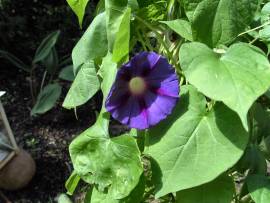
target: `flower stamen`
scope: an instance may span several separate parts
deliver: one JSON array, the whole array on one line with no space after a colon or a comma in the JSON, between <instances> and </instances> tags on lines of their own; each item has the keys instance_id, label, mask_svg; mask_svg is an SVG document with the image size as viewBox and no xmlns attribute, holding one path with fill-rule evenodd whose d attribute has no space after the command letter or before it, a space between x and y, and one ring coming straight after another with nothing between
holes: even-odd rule
<instances>
[{"instance_id":1,"label":"flower stamen","mask_svg":"<svg viewBox=\"0 0 270 203\"><path fill-rule=\"evenodd\" d=\"M146 85L144 79L140 77L135 77L131 79L129 83L129 88L132 94L138 95L143 94L146 88Z\"/></svg>"}]
</instances>

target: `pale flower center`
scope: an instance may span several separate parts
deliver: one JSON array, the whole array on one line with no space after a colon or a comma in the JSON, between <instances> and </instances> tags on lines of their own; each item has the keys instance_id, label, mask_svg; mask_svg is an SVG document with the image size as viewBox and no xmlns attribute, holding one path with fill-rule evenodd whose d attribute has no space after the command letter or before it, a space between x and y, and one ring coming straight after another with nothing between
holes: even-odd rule
<instances>
[{"instance_id":1,"label":"pale flower center","mask_svg":"<svg viewBox=\"0 0 270 203\"><path fill-rule=\"evenodd\" d=\"M129 87L131 92L134 94L139 95L137 94L141 94L145 91L146 87L145 81L140 77L135 77L131 79L129 83Z\"/></svg>"}]
</instances>

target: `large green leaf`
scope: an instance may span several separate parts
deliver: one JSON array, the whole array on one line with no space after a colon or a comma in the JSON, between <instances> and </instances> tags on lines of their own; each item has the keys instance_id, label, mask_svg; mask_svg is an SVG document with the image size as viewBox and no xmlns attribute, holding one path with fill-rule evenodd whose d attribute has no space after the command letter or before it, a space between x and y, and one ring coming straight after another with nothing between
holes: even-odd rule
<instances>
[{"instance_id":1,"label":"large green leaf","mask_svg":"<svg viewBox=\"0 0 270 203\"><path fill-rule=\"evenodd\" d=\"M98 185L99 191L104 191L107 187L108 195L115 199L121 199L127 197L136 186L138 183L143 170L142 164L140 158L140 152L137 146L136 141L134 138L127 135L124 135L110 139L105 133L103 129L98 122L95 125L84 132L73 141L70 146L70 152L75 171L82 179L88 183Z\"/></svg>"},{"instance_id":2,"label":"large green leaf","mask_svg":"<svg viewBox=\"0 0 270 203\"><path fill-rule=\"evenodd\" d=\"M270 51L270 25L268 25L266 26L258 32L258 36L257 37L266 44L267 48L268 48L268 52L267 55L269 55Z\"/></svg>"},{"instance_id":3,"label":"large green leaf","mask_svg":"<svg viewBox=\"0 0 270 203\"><path fill-rule=\"evenodd\" d=\"M187 14L192 24L193 34L194 39L198 41L202 42L212 47L222 44L227 44L231 42L236 38L238 34L245 30L252 21L258 6L259 1L257 0L196 0L182 0Z\"/></svg>"},{"instance_id":4,"label":"large green leaf","mask_svg":"<svg viewBox=\"0 0 270 203\"><path fill-rule=\"evenodd\" d=\"M118 62L122 60L124 58L128 56L129 52L130 33L130 25L131 9L129 8L127 8L123 16L122 21L119 28L118 32L117 32L113 50L113 61Z\"/></svg>"},{"instance_id":5,"label":"large green leaf","mask_svg":"<svg viewBox=\"0 0 270 203\"><path fill-rule=\"evenodd\" d=\"M154 168L153 174L157 192L155 196L160 197L169 193L194 187L212 181L222 173L230 168L240 159L247 144L248 138L248 134L244 129L238 116L231 110L221 103L217 103L212 110L207 111L206 106L206 101L203 95L197 92L193 86L183 86L181 93L181 99L174 111L166 120L149 130L149 146L146 151L153 159L152 163Z\"/></svg>"},{"instance_id":6,"label":"large green leaf","mask_svg":"<svg viewBox=\"0 0 270 203\"><path fill-rule=\"evenodd\" d=\"M109 51L112 52L113 52L114 44L116 37L116 33L119 31L120 25L123 19L125 11L126 11L128 3L128 0L105 0L106 21L107 32L107 36L109 47Z\"/></svg>"},{"instance_id":7,"label":"large green leaf","mask_svg":"<svg viewBox=\"0 0 270 203\"><path fill-rule=\"evenodd\" d=\"M193 16L195 12L196 8L200 3L201 2L203 1L201 0L181 0L181 2L184 7L185 12L187 17L188 17L189 21L192 21L193 20Z\"/></svg>"},{"instance_id":8,"label":"large green leaf","mask_svg":"<svg viewBox=\"0 0 270 203\"><path fill-rule=\"evenodd\" d=\"M100 13L104 11L105 11L105 0L100 0L97 5L96 8L94 15L95 13L95 15ZM128 6L133 10L131 11L136 11L139 7L137 0L128 0Z\"/></svg>"},{"instance_id":9,"label":"large green leaf","mask_svg":"<svg viewBox=\"0 0 270 203\"><path fill-rule=\"evenodd\" d=\"M264 137L266 137L270 135L270 124L269 126L270 120L270 111L265 107L259 103L255 103L252 107L251 109L252 117L253 117L252 124L252 140L255 144L256 140L260 140Z\"/></svg>"},{"instance_id":10,"label":"large green leaf","mask_svg":"<svg viewBox=\"0 0 270 203\"><path fill-rule=\"evenodd\" d=\"M90 62L85 62L79 71L69 91L68 92L64 101L63 106L64 107L68 109L74 108L81 105L85 104L89 99L93 97L93 96L100 88L100 83L96 72L95 65L93 61L88 61Z\"/></svg>"},{"instance_id":11,"label":"large green leaf","mask_svg":"<svg viewBox=\"0 0 270 203\"><path fill-rule=\"evenodd\" d=\"M248 189L252 198L255 202L256 203L269 203L270 197L270 181L269 177L264 176L260 175L252 175L247 178L247 181Z\"/></svg>"},{"instance_id":12,"label":"large green leaf","mask_svg":"<svg viewBox=\"0 0 270 203\"><path fill-rule=\"evenodd\" d=\"M89 1L90 0L67 0L67 1L69 5L72 9L75 14L77 15L79 22L80 26L82 26L82 24L85 12L86 7Z\"/></svg>"},{"instance_id":13,"label":"large green leaf","mask_svg":"<svg viewBox=\"0 0 270 203\"><path fill-rule=\"evenodd\" d=\"M139 7L137 0L128 0L128 6L133 10L131 11L136 11Z\"/></svg>"},{"instance_id":14,"label":"large green leaf","mask_svg":"<svg viewBox=\"0 0 270 203\"><path fill-rule=\"evenodd\" d=\"M266 26L262 28L259 32L259 33L258 37L265 43L268 49L268 51L267 55L269 55L270 53L270 24L269 26L270 18L270 2L269 2L265 4L260 13L261 20L261 24Z\"/></svg>"},{"instance_id":15,"label":"large green leaf","mask_svg":"<svg viewBox=\"0 0 270 203\"><path fill-rule=\"evenodd\" d=\"M222 175L213 181L209 183L193 188L177 192L177 203L230 203L232 200L235 193L235 188L234 183L232 179L226 175Z\"/></svg>"},{"instance_id":16,"label":"large green leaf","mask_svg":"<svg viewBox=\"0 0 270 203\"><path fill-rule=\"evenodd\" d=\"M53 108L57 101L60 97L62 89L62 87L57 83L53 84L50 84L43 88L41 92L39 94L36 103L31 111L31 115L42 114L48 111Z\"/></svg>"},{"instance_id":17,"label":"large green leaf","mask_svg":"<svg viewBox=\"0 0 270 203\"><path fill-rule=\"evenodd\" d=\"M262 24L266 23L270 21L270 2L269 2L265 4L261 11L261 22Z\"/></svg>"},{"instance_id":18,"label":"large green leaf","mask_svg":"<svg viewBox=\"0 0 270 203\"><path fill-rule=\"evenodd\" d=\"M259 38L263 41L267 43L270 43L270 26L268 26L270 25L266 26L261 30L259 32Z\"/></svg>"},{"instance_id":19,"label":"large green leaf","mask_svg":"<svg viewBox=\"0 0 270 203\"><path fill-rule=\"evenodd\" d=\"M243 156L237 164L237 171L244 173L245 173L246 170L249 170L249 173L256 174L266 174L267 170L267 164L265 158L262 153L258 148L259 147L255 146L251 145L252 146L248 146Z\"/></svg>"},{"instance_id":20,"label":"large green leaf","mask_svg":"<svg viewBox=\"0 0 270 203\"><path fill-rule=\"evenodd\" d=\"M193 41L191 26L190 22L189 22L185 20L179 19L175 19L177 20L167 21L163 21L161 22L169 26L169 28L170 28L178 34L185 39L190 40L188 41Z\"/></svg>"},{"instance_id":21,"label":"large green leaf","mask_svg":"<svg viewBox=\"0 0 270 203\"><path fill-rule=\"evenodd\" d=\"M106 18L105 13L102 13L97 16L94 19L82 37L79 41L74 48L72 52L72 57L74 68L74 72L77 73L80 67L85 63L90 60L93 60L97 58L101 58L105 56L107 52L108 48L107 38L106 31Z\"/></svg>"},{"instance_id":22,"label":"large green leaf","mask_svg":"<svg viewBox=\"0 0 270 203\"><path fill-rule=\"evenodd\" d=\"M109 52L106 57L104 57L100 68L98 73L101 77L102 78L101 89L103 93L104 97L105 99L109 93L110 90L115 80L116 75L117 71L117 64L112 60L112 56Z\"/></svg>"},{"instance_id":23,"label":"large green leaf","mask_svg":"<svg viewBox=\"0 0 270 203\"><path fill-rule=\"evenodd\" d=\"M145 185L145 179L143 175L142 175L140 180L138 184L130 194L129 196L123 199L115 200L117 199L112 199L112 198L108 193L104 193L99 191L95 188L94 187L92 191L91 198L87 201L84 202L87 203L139 203L142 199L144 193Z\"/></svg>"},{"instance_id":24,"label":"large green leaf","mask_svg":"<svg viewBox=\"0 0 270 203\"><path fill-rule=\"evenodd\" d=\"M51 33L46 37L45 37L37 49L33 60L33 63L37 63L45 59L50 53L52 49L55 45L60 34L60 32L59 30Z\"/></svg>"},{"instance_id":25,"label":"large green leaf","mask_svg":"<svg viewBox=\"0 0 270 203\"><path fill-rule=\"evenodd\" d=\"M108 53L106 57L103 58L101 66L98 73L102 79L101 85L101 89L103 94L103 103L102 108L100 114L102 126L104 130L108 132L108 127L110 119L110 113L106 111L105 106L105 101L114 82L117 71L117 65L116 63L112 61L112 54L110 53Z\"/></svg>"},{"instance_id":26,"label":"large green leaf","mask_svg":"<svg viewBox=\"0 0 270 203\"><path fill-rule=\"evenodd\" d=\"M268 137L263 137L263 139L262 139L260 144L259 147L261 151L268 160L270 159L270 136L266 136Z\"/></svg>"},{"instance_id":27,"label":"large green leaf","mask_svg":"<svg viewBox=\"0 0 270 203\"><path fill-rule=\"evenodd\" d=\"M189 43L183 45L180 50L180 60L181 66L188 81L196 87L201 92L207 96L215 100L224 102L227 106L237 112L240 117L245 128L248 129L247 118L247 113L251 106L257 98L266 92L270 85L270 65L264 53L255 47L244 43L238 43L231 46L224 55L216 53L205 45L197 42Z\"/></svg>"},{"instance_id":28,"label":"large green leaf","mask_svg":"<svg viewBox=\"0 0 270 203\"><path fill-rule=\"evenodd\" d=\"M73 70L73 65L69 65L65 67L60 71L58 78L59 77L61 79L69 81L74 81L75 78Z\"/></svg>"},{"instance_id":29,"label":"large green leaf","mask_svg":"<svg viewBox=\"0 0 270 203\"><path fill-rule=\"evenodd\" d=\"M91 196L89 200L88 200L83 203L119 203L119 200L115 199L112 199L112 197L105 193L101 192L94 187L91 192Z\"/></svg>"}]
</instances>

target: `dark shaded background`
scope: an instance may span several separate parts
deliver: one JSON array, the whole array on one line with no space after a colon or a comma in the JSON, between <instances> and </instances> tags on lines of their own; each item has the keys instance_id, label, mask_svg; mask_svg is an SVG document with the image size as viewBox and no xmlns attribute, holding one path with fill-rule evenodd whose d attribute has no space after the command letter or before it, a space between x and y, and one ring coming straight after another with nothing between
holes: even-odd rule
<instances>
[{"instance_id":1,"label":"dark shaded background","mask_svg":"<svg viewBox=\"0 0 270 203\"><path fill-rule=\"evenodd\" d=\"M41 1L35 0L2 0L2 7L0 15L0 49L4 49L22 57L22 58L32 56L40 41L49 33L58 29L60 29L62 33L57 47L61 54L69 54L82 32L79 28L76 17L67 4L65 0L45 0ZM86 27L90 22L96 1L91 1L87 9L84 27Z\"/></svg>"},{"instance_id":2,"label":"dark shaded background","mask_svg":"<svg viewBox=\"0 0 270 203\"><path fill-rule=\"evenodd\" d=\"M12 128L19 146L25 149L32 155L36 162L37 168L37 173L33 180L25 189L14 192L2 191L3 195L13 203L47 203L54 202L57 195L65 192L64 184L72 171L72 166L68 152L68 145L74 137L94 123L96 118L96 113L100 107L102 98L99 93L85 105L78 109L78 120L74 117L74 112L63 109L61 106L66 93L70 86L69 82L63 84L64 88L60 101L54 109L45 114L35 118L30 116L30 111L33 106L30 94L29 81L29 75L21 70L13 66L8 62L0 57L0 89L8 92L3 101ZM30 64L36 49L44 37L53 31L57 30L61 30L61 34L57 43L56 48L60 57L66 56L70 56L72 49L92 20L95 6L97 1L90 1L86 13L83 29L80 29L75 15L64 0L0 0L2 3L0 10L0 49L8 51L18 57L26 64ZM75 198L75 202L79 202L84 193L84 186L76 192ZM37 78L39 79L45 68L41 66L37 68ZM112 129L118 130L118 125L114 125ZM0 196L0 203L4 200Z\"/></svg>"}]
</instances>

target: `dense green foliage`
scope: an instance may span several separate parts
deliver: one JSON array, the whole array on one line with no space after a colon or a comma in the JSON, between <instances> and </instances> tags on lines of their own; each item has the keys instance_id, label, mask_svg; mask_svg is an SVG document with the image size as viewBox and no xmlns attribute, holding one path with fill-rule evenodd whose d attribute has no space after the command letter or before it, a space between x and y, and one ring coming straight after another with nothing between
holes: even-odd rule
<instances>
[{"instance_id":1,"label":"dense green foliage","mask_svg":"<svg viewBox=\"0 0 270 203\"><path fill-rule=\"evenodd\" d=\"M52 109L60 97L63 87L62 81L72 82L63 103L64 108L75 110L89 101L99 90L103 95L102 106L95 123L75 138L70 145L69 150L74 169L66 184L69 196L75 193L80 181L87 183L87 192L84 203L137 203L154 201L168 203L270 203L270 180L268 172L270 157L270 70L269 56L270 52L270 1L264 0L99 0L94 11L92 0L67 0L66 5L59 8L57 14L51 14L49 9L57 9L51 7L44 11L33 9L32 20L16 16L12 10L13 2L6 0L0 1L0 14L0 41L0 58L8 61L30 77L30 83L33 102L32 115L42 114ZM143 131L132 129L124 134L116 136L110 135L109 126L111 118L105 107L105 101L114 82L118 69L133 56L142 51L153 51L165 56L175 69L180 81L180 99L170 116L155 126ZM53 25L47 33L34 38L33 42L26 42L27 26L34 20L40 21L40 30ZM75 13L72 17L75 21L66 21L58 28L58 19L71 15L71 10ZM50 23L39 17L45 13L54 17ZM67 43L61 43L67 36L62 34L63 29L71 35ZM66 46L72 46L76 42L71 55L65 52ZM23 47L32 48L16 58ZM35 71L41 73L39 80L33 77ZM12 50L11 46L16 45L17 40L24 42ZM71 201L63 194L60 199L64 202ZM89 10L93 19L90 24ZM36 2L40 7L43 3Z\"/></svg>"},{"instance_id":2,"label":"dense green foliage","mask_svg":"<svg viewBox=\"0 0 270 203\"><path fill-rule=\"evenodd\" d=\"M72 57L76 77L66 98L63 106L67 108L76 108L85 103L101 88L105 100L117 70L133 54L140 51L154 51L166 56L179 75L181 88L180 100L173 112L168 118L157 125L145 131L131 130L128 134L111 137L108 132L109 122L109 115L103 106L95 124L76 138L70 145L70 152L75 171L67 183L67 188L72 195L80 178L91 185L85 200L86 203L102 202L106 203L113 202L130 203L149 202L155 196L159 202L199 203L215 203L246 202L266 203L270 202L270 180L267 174L267 161L270 157L269 126L270 117L269 110L270 64L268 58L270 43L270 2L255 0L248 1L244 0L179 0L162 1L110 0L101 0L97 7L95 18L73 50ZM76 1L76 5L68 1L81 22L87 1ZM240 184L235 183L241 176L244 181Z\"/></svg>"}]
</instances>

